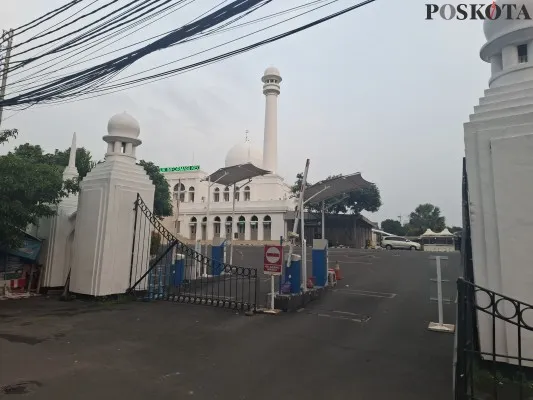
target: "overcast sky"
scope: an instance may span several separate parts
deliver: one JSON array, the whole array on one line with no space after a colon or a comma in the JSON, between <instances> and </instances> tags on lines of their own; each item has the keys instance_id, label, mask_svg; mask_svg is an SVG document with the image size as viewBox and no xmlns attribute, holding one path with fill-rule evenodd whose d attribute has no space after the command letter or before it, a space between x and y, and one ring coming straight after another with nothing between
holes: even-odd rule
<instances>
[{"instance_id":1,"label":"overcast sky","mask_svg":"<svg viewBox=\"0 0 533 400\"><path fill-rule=\"evenodd\" d=\"M381 191L383 205L379 212L368 216L375 221L407 215L420 203L430 202L440 207L449 225L461 225L461 170L464 151L463 126L487 86L491 67L480 60L479 50L484 41L481 21L425 21L425 1L378 0L337 19L228 60L158 82L97 98L51 106L37 106L16 114L5 110L2 128L17 127L20 132L19 138L0 148L0 155L23 143L39 144L50 151L69 147L72 133L77 132L78 144L90 150L95 159L102 159L106 148L103 140L108 119L117 112L127 111L140 121L142 143L137 156L163 166L199 164L207 172L223 166L226 153L234 145L244 140L246 129L253 143L262 146L264 119L264 99L260 78L265 68L274 64L283 76L278 113L279 173L291 184L307 158L311 158L310 181L316 181L331 174L361 171L366 179L376 183ZM150 56L129 68L123 76L187 56L273 23L267 23L173 47ZM62 0L1 0L0 29L16 27L66 2ZM352 0L340 0L335 4L262 33L170 66L177 67L246 45L321 17L357 2ZM213 0L198 0L193 4L119 42L115 46L124 46L182 25L214 5ZM251 19L308 2L304 0L274 0ZM114 48L109 46L96 55Z\"/></svg>"}]
</instances>

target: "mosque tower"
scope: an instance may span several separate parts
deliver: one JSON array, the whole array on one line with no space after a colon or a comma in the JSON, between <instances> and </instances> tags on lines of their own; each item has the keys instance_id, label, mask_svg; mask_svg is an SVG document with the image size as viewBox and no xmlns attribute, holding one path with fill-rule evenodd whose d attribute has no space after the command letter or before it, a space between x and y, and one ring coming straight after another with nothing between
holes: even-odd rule
<instances>
[{"instance_id":1,"label":"mosque tower","mask_svg":"<svg viewBox=\"0 0 533 400\"><path fill-rule=\"evenodd\" d=\"M262 78L263 86L263 93L266 97L265 116L264 141L263 152L263 168L276 174L277 166L277 99L280 93L280 83L282 80L278 69L274 67L270 67L266 69Z\"/></svg>"}]
</instances>

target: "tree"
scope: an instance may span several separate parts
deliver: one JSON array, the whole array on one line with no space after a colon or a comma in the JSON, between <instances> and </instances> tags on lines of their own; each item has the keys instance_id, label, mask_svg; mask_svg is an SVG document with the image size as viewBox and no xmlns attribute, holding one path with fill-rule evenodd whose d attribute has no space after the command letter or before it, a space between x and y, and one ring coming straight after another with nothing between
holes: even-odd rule
<instances>
[{"instance_id":1,"label":"tree","mask_svg":"<svg viewBox=\"0 0 533 400\"><path fill-rule=\"evenodd\" d=\"M378 211L382 204L379 190L375 184L371 184L369 187L358 189L350 193L347 197L342 195L328 200L325 204L327 213L332 214L346 214L344 213L359 214L365 210L370 212L374 212ZM296 182L291 188L291 192L296 195L300 190L303 179L303 173L298 173L296 177ZM308 211L314 213L319 213L321 209L321 205L316 204L312 205L308 205ZM342 176L341 174L329 176L326 180ZM312 185L311 183L307 182L307 187Z\"/></svg>"},{"instance_id":2,"label":"tree","mask_svg":"<svg viewBox=\"0 0 533 400\"><path fill-rule=\"evenodd\" d=\"M18 130L16 129L12 129L10 130L1 130L0 133L0 144L2 144L6 142L11 138L16 138L18 134Z\"/></svg>"},{"instance_id":3,"label":"tree","mask_svg":"<svg viewBox=\"0 0 533 400\"><path fill-rule=\"evenodd\" d=\"M152 163L142 160L138 163L143 167L155 186L155 191L153 211L156 216L160 218L172 215L172 206L170 194L170 188L168 183L164 176L160 172L159 167Z\"/></svg>"},{"instance_id":4,"label":"tree","mask_svg":"<svg viewBox=\"0 0 533 400\"><path fill-rule=\"evenodd\" d=\"M452 233L454 233L462 231L463 229L462 227L452 226L453 227L448 227L448 230Z\"/></svg>"},{"instance_id":5,"label":"tree","mask_svg":"<svg viewBox=\"0 0 533 400\"><path fill-rule=\"evenodd\" d=\"M35 162L10 153L0 157L0 245L15 248L20 246L24 236L24 232L29 224L37 224L40 218L53 216L56 212L56 206L62 197L66 197L73 187L68 182L64 184L61 171L56 165Z\"/></svg>"},{"instance_id":6,"label":"tree","mask_svg":"<svg viewBox=\"0 0 533 400\"><path fill-rule=\"evenodd\" d=\"M387 219L381 222L381 229L386 232L394 235L403 236L406 234L406 229L405 227L401 225L400 221L391 219Z\"/></svg>"},{"instance_id":7,"label":"tree","mask_svg":"<svg viewBox=\"0 0 533 400\"><path fill-rule=\"evenodd\" d=\"M419 235L425 232L428 228L436 232L442 231L446 226L445 221L445 217L441 215L440 208L428 203L417 206L416 209L410 215L408 226L408 231L409 235Z\"/></svg>"}]
</instances>

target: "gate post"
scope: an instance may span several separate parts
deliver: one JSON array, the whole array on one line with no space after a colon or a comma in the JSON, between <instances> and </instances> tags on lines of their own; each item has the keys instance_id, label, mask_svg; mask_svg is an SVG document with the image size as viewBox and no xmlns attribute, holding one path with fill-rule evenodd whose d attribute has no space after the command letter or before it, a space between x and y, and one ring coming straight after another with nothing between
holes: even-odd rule
<instances>
[{"instance_id":1,"label":"gate post","mask_svg":"<svg viewBox=\"0 0 533 400\"><path fill-rule=\"evenodd\" d=\"M138 214L138 208L140 195L137 192L137 197L134 203L134 226L133 231L132 246L131 257L130 268L129 285L130 290L133 284L132 280L133 266L134 261L135 245L136 233Z\"/></svg>"}]
</instances>

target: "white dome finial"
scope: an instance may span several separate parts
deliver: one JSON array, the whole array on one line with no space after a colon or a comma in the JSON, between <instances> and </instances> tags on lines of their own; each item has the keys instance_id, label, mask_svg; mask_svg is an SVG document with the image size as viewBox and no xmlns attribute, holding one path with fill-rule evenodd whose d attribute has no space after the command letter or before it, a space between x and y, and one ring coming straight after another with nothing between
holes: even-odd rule
<instances>
[{"instance_id":1,"label":"white dome finial","mask_svg":"<svg viewBox=\"0 0 533 400\"><path fill-rule=\"evenodd\" d=\"M126 112L125 112L114 115L108 122L107 128L109 136L117 136L134 138L138 138L140 134L140 127L138 122L136 119Z\"/></svg>"}]
</instances>

